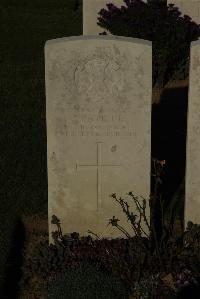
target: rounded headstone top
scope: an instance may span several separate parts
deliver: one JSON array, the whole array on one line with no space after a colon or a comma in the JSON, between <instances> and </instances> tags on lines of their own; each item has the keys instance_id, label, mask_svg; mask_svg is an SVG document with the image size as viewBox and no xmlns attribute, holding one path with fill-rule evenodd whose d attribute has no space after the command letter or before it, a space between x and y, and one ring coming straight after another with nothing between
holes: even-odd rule
<instances>
[{"instance_id":1,"label":"rounded headstone top","mask_svg":"<svg viewBox=\"0 0 200 299\"><path fill-rule=\"evenodd\" d=\"M89 40L110 40L110 41L114 40L118 41L129 42L134 43L147 45L152 46L152 42L148 40L141 39L129 37L121 36L114 36L108 35L110 36L100 35L92 35L84 36L80 35L82 36L75 36L59 38L46 41L45 46L45 47L52 44L57 43L74 41Z\"/></svg>"}]
</instances>

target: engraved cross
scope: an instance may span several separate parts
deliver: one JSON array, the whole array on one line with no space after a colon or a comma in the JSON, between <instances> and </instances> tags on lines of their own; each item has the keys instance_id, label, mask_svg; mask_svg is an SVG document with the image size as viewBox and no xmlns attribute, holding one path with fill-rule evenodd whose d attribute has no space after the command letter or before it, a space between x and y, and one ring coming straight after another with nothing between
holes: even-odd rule
<instances>
[{"instance_id":1,"label":"engraved cross","mask_svg":"<svg viewBox=\"0 0 200 299\"><path fill-rule=\"evenodd\" d=\"M97 194L97 210L98 210L101 203L101 172L103 167L120 167L120 165L114 164L102 164L101 150L101 146L102 142L97 142L96 157L96 164L76 164L76 170L83 169L81 168L92 170L96 170Z\"/></svg>"}]
</instances>

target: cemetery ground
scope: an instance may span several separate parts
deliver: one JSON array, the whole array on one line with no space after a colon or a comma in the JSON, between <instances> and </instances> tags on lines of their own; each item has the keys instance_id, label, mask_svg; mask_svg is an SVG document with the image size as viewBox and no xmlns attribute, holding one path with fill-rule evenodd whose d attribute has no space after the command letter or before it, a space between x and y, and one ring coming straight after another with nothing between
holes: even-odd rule
<instances>
[{"instance_id":1,"label":"cemetery ground","mask_svg":"<svg viewBox=\"0 0 200 299\"><path fill-rule=\"evenodd\" d=\"M53 1L45 1L41 4L35 0L35 6L25 1L21 1L22 5L17 4L13 1L2 1L1 10L4 37L1 46L3 60L0 71L2 83L1 88L2 101L0 113L2 122L5 126L1 133L1 150L3 159L1 159L1 209L0 262L2 266L0 275L1 289L0 298L45 298L46 288L51 280L56 278L54 286L51 290L53 298L76 298L60 294L63 284L68 288L66 292L74 291L78 284L75 278L79 277L79 286L87 286L79 292L84 292L89 296L95 294L95 290L90 288L92 284L106 285L101 290L97 288L99 298L128 298L127 289L123 284L130 286L130 279L136 282L134 286L137 297L131 298L150 298L148 292L158 292L151 298L161 298L165 293L167 298L175 297L175 287L192 284L197 291L196 283L199 279L199 234L196 227L191 228L192 240L186 240L190 245L189 251L185 248L181 254L177 245L173 243L175 252L172 252L172 262L179 260L180 264L172 263L173 269L167 267L171 265L166 263L164 271L159 255L151 256L146 248L146 241L138 243L137 239L131 238L129 245L136 248L136 252L128 251L128 243L124 240L113 242L113 250L109 244L98 241L91 243L89 237L85 242L79 241L76 233L66 240L70 246L65 243L64 247L62 238L55 247L49 248L47 244L47 193L46 148L44 67L43 48L46 40L65 36L78 35L82 34L81 5L78 9L73 5L76 1L71 1L58 7ZM185 146L188 87L167 89L164 93L160 104L153 106L152 123L152 155L161 161L166 160L163 187L166 204L170 207L167 212L176 211L177 220L183 217L184 190L182 182L184 178L185 160ZM87 254L93 257L93 266L99 259L94 251L95 246L100 248L99 253L102 259L101 271L103 275L92 267L87 270L76 268L83 257L88 258ZM68 251L74 272L72 277L75 281L69 280L69 273L56 277L64 265L69 262L62 250ZM116 267L116 260L112 260L112 253L118 258L117 252L121 252L119 267ZM166 252L160 258L170 260ZM112 276L106 266L111 268L116 276ZM105 255L105 244L111 255ZM188 298L196 298L191 290ZM177 229L180 237L180 225L178 220ZM155 265L159 265L159 271L155 271ZM132 269L126 267L127 260ZM88 282L83 278L84 274L88 278ZM39 265L45 265L42 270ZM80 251L81 245L85 249ZM39 242L39 251L36 249Z\"/></svg>"},{"instance_id":2,"label":"cemetery ground","mask_svg":"<svg viewBox=\"0 0 200 299\"><path fill-rule=\"evenodd\" d=\"M172 266L165 262L169 259L169 254L162 256L167 269L163 270L157 255L151 259L151 254L147 254L147 260L143 261L145 251L145 242L138 245L137 240L131 238L129 243L123 239L112 243L95 240L92 244L90 238L84 241L78 240L76 233L72 239L67 239L69 243L63 243L61 239L56 246L48 247L47 220L45 212L40 217L36 207L36 211L30 212L30 216L21 217L13 232L12 247L9 257L10 264L7 268L7 290L13 294L14 286L17 293L21 287L21 298L46 298L47 289L53 298L65 298L65 292L60 291L66 286L67 298L81 298L78 294L85 294L86 298L96 298L129 298L130 281L137 281L140 274L140 283L134 283L134 294L138 296L133 298L141 298L141 294L150 299L148 292L153 290L155 298L175 298L175 289L178 285L177 281L181 284L194 283L194 288L199 275L198 270L199 264L194 252L188 254L186 249L182 256L178 249L178 259L176 249L172 254ZM180 219L183 211L184 191L181 185L184 175L185 151L184 153L187 107L187 87L167 89L163 94L160 105L154 105L152 125L153 129L152 144L152 153L161 161L166 160L165 173L163 177L166 200L174 198L170 205L169 212L177 210L176 219ZM181 230L180 221L177 220L176 234L180 236ZM74 269L62 276L63 269L67 265L67 269ZM97 287L100 281L106 287L101 289ZM84 267L83 261L88 260L89 266ZM80 288L77 294L75 293L79 285L86 287ZM129 250L136 245L136 252ZM22 207L18 214L22 213L26 210ZM110 251L110 256L105 255L106 250ZM98 263L98 271L93 266ZM98 255L95 249L99 248ZM184 254L189 255L187 260ZM194 270L189 272L188 268ZM112 277L109 272L114 273ZM144 250L141 252L141 245ZM117 259L118 269L115 258ZM13 288L9 289L10 284ZM192 294L190 290L189 297ZM180 265L177 260L181 261Z\"/></svg>"}]
</instances>

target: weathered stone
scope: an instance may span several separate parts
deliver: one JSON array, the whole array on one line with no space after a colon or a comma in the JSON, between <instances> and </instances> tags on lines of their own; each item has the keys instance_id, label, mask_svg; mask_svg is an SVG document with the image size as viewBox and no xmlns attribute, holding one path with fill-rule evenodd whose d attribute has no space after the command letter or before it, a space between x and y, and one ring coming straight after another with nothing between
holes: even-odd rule
<instances>
[{"instance_id":1,"label":"weathered stone","mask_svg":"<svg viewBox=\"0 0 200 299\"><path fill-rule=\"evenodd\" d=\"M186 191L185 214L185 222L192 221L195 223L200 223L200 41L196 41L191 43L191 52L190 56L191 62L190 62L189 85L188 112L187 135L187 145L186 168Z\"/></svg>"},{"instance_id":2,"label":"weathered stone","mask_svg":"<svg viewBox=\"0 0 200 299\"><path fill-rule=\"evenodd\" d=\"M175 4L175 6L177 6L182 13L182 15L187 15L191 17L193 21L197 22L195 23L200 23L200 0L168 0L168 4Z\"/></svg>"},{"instance_id":3,"label":"weathered stone","mask_svg":"<svg viewBox=\"0 0 200 299\"><path fill-rule=\"evenodd\" d=\"M114 214L120 220L119 224L132 233L131 226L121 208L109 195L115 193L128 199L130 207L134 208L133 212L137 212L126 193L131 191L148 199L150 192L151 106L152 84L152 50L150 42L142 40L109 36L92 36L88 37L73 37L54 40L46 42L45 51L47 118L48 169L49 232L55 228L51 225L51 218L54 213L60 220L65 234L75 231L85 235L89 229L107 238L113 237L124 236L117 228L106 225ZM147 216L149 216L149 208L147 203Z\"/></svg>"}]
</instances>

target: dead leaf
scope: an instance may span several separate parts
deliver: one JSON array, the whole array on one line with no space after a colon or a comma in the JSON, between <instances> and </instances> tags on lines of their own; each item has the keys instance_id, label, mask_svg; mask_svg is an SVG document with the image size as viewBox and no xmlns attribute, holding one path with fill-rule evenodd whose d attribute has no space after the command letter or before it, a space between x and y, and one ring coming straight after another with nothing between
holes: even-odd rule
<instances>
[{"instance_id":1,"label":"dead leaf","mask_svg":"<svg viewBox=\"0 0 200 299\"><path fill-rule=\"evenodd\" d=\"M168 274L162 278L162 280L165 286L166 286L174 290L175 290L175 286L173 277L171 273Z\"/></svg>"}]
</instances>

